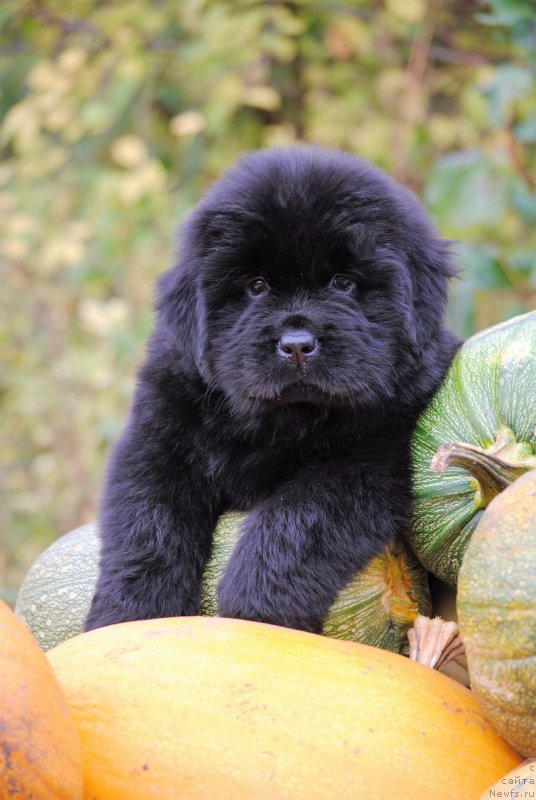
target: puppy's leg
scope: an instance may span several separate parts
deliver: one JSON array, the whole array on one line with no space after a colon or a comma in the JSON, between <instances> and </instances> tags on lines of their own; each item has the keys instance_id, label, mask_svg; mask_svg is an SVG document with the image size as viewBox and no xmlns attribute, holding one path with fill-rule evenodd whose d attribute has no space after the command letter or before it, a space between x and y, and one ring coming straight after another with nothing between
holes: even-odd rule
<instances>
[{"instance_id":1,"label":"puppy's leg","mask_svg":"<svg viewBox=\"0 0 536 800\"><path fill-rule=\"evenodd\" d=\"M202 573L210 552L212 534L219 511L201 470L195 468L190 442L184 439L185 433L176 428L170 429L170 416L166 416L166 426L158 428L159 420L140 419L135 417L114 450L110 465L101 516L102 547L99 578L95 595L86 623L86 630L128 620L195 614L200 604Z\"/></svg>"},{"instance_id":2,"label":"puppy's leg","mask_svg":"<svg viewBox=\"0 0 536 800\"><path fill-rule=\"evenodd\" d=\"M245 522L245 528L219 586L219 611L222 616L250 619L321 633L323 620L338 593L356 572L387 545L401 528L410 507L410 491L407 479L390 478L384 464L378 471L347 461L337 461L308 467L251 513Z\"/></svg>"}]
</instances>

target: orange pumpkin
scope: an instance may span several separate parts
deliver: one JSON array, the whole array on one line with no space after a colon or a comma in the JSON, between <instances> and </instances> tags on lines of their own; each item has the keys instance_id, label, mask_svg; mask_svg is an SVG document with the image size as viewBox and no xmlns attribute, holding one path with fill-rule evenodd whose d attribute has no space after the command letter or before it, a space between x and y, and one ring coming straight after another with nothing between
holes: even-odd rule
<instances>
[{"instance_id":1,"label":"orange pumpkin","mask_svg":"<svg viewBox=\"0 0 536 800\"><path fill-rule=\"evenodd\" d=\"M47 653L78 722L82 739L86 800L289 800L361 800L372 797L393 800L472 800L520 762L520 758L495 732L469 691L449 678L401 656L375 648L268 625L235 620L199 617L130 622L93 631L66 641Z\"/></svg>"},{"instance_id":2,"label":"orange pumpkin","mask_svg":"<svg viewBox=\"0 0 536 800\"><path fill-rule=\"evenodd\" d=\"M6 604L0 601L0 798L12 798L18 800L81 800L83 795L81 750L79 736L74 720L46 656L32 635Z\"/></svg>"}]
</instances>

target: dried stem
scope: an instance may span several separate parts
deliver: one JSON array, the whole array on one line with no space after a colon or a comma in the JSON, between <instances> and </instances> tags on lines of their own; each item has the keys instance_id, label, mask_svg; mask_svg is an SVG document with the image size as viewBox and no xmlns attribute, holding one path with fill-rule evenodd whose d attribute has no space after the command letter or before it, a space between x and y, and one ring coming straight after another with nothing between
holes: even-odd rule
<instances>
[{"instance_id":1,"label":"dried stem","mask_svg":"<svg viewBox=\"0 0 536 800\"><path fill-rule=\"evenodd\" d=\"M445 621L438 617L433 619L419 615L416 619L413 628L408 631L408 638L410 646L410 659L436 670L440 670L465 652L463 644L459 635L457 622L451 621Z\"/></svg>"}]
</instances>

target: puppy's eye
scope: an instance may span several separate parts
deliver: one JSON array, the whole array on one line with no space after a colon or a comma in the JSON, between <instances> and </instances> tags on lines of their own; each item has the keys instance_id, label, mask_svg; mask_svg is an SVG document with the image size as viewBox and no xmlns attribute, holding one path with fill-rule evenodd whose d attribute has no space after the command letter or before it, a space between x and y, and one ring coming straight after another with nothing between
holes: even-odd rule
<instances>
[{"instance_id":1,"label":"puppy's eye","mask_svg":"<svg viewBox=\"0 0 536 800\"><path fill-rule=\"evenodd\" d=\"M249 294L253 296L257 296L268 291L269 289L269 284L264 278L260 277L253 280L248 284L247 289Z\"/></svg>"},{"instance_id":2,"label":"puppy's eye","mask_svg":"<svg viewBox=\"0 0 536 800\"><path fill-rule=\"evenodd\" d=\"M355 284L351 279L346 276L341 274L337 274L332 278L331 283L332 286L339 291L346 292L350 292L354 288Z\"/></svg>"}]
</instances>

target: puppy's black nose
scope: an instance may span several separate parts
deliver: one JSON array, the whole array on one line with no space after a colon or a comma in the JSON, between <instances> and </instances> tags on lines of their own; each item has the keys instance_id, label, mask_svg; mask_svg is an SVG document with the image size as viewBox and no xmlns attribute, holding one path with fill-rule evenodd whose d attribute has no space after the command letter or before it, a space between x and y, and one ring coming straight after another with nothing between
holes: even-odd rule
<instances>
[{"instance_id":1,"label":"puppy's black nose","mask_svg":"<svg viewBox=\"0 0 536 800\"><path fill-rule=\"evenodd\" d=\"M306 330L291 330L283 333L277 345L276 350L278 355L293 364L302 365L318 351L319 345L315 336L310 332Z\"/></svg>"}]
</instances>

